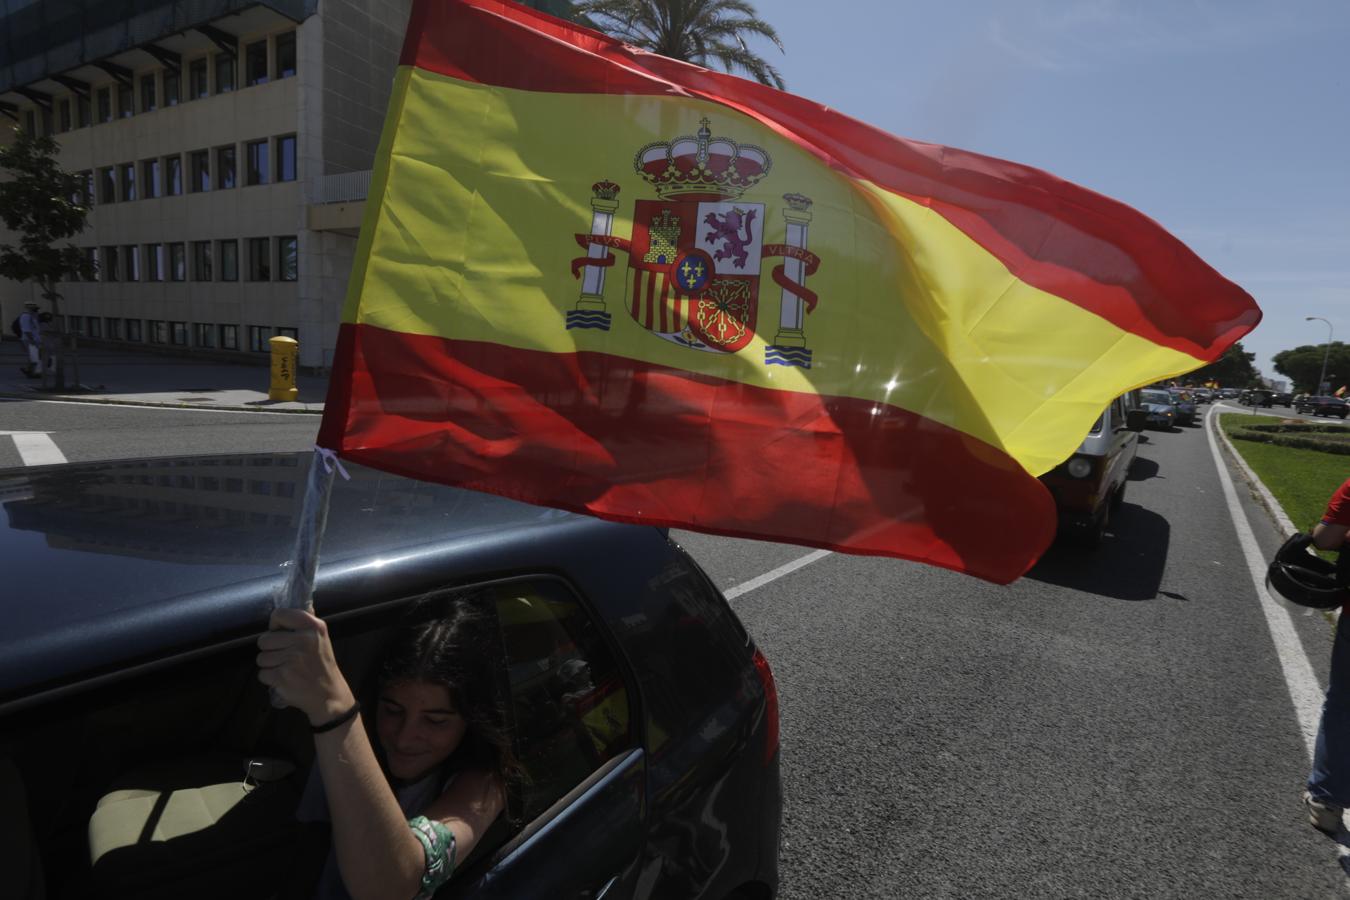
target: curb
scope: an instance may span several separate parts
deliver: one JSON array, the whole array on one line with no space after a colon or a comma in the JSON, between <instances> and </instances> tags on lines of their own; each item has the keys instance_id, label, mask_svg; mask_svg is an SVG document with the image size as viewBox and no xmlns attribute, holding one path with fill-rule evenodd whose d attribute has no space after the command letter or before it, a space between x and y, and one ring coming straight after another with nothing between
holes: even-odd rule
<instances>
[{"instance_id":1,"label":"curb","mask_svg":"<svg viewBox=\"0 0 1350 900\"><path fill-rule=\"evenodd\" d=\"M233 411L278 414L322 415L323 411L322 404L316 409L283 408L279 409L232 405L202 405L156 401L114 399L103 397L85 397L80 395L27 393L7 391L0 391L0 398L30 400L58 400L63 402L162 408L208 411Z\"/></svg>"},{"instance_id":2,"label":"curb","mask_svg":"<svg viewBox=\"0 0 1350 900\"><path fill-rule=\"evenodd\" d=\"M1240 412L1230 408L1213 406L1211 416L1215 421L1213 427L1222 444L1242 472L1247 481L1255 490L1258 498L1272 516L1280 530L1282 538L1286 539L1301 532L1292 522L1279 503L1233 445L1227 435L1216 421L1222 414Z\"/></svg>"}]
</instances>

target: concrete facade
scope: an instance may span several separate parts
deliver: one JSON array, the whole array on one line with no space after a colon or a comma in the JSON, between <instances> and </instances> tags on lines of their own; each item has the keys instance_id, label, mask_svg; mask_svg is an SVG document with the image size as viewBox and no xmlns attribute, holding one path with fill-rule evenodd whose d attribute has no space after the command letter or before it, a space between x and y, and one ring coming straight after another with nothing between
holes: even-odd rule
<instances>
[{"instance_id":1,"label":"concrete facade","mask_svg":"<svg viewBox=\"0 0 1350 900\"><path fill-rule=\"evenodd\" d=\"M269 337L284 333L300 340L301 366L318 370L330 364L365 196L409 11L410 0L356 3L323 0L299 23L263 4L199 23L113 55L0 92L0 110L18 124L56 137L63 169L86 174L95 194L86 231L72 242L98 258L98 280L62 284L62 314L81 340L263 363ZM6 327L27 300L41 300L35 287L0 280L0 316ZM262 148L266 155L266 175L250 164ZM175 72L172 62L179 61L176 104L168 102ZM207 162L206 183L196 183L203 151ZM294 74L282 70L294 42ZM235 255L235 280L229 280L229 254ZM85 108L91 124L79 125Z\"/></svg>"}]
</instances>

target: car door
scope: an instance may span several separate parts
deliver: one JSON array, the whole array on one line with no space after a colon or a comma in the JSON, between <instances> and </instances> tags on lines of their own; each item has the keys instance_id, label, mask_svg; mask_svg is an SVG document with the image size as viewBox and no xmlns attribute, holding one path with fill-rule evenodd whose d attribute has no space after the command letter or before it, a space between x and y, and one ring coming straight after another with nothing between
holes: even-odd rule
<instances>
[{"instance_id":1,"label":"car door","mask_svg":"<svg viewBox=\"0 0 1350 900\"><path fill-rule=\"evenodd\" d=\"M492 585L501 631L520 778L512 812L522 829L487 859L473 862L438 896L522 900L622 900L633 896L645 835L646 761L639 737L632 680L604 629L576 592L558 578L540 577Z\"/></svg>"}]
</instances>

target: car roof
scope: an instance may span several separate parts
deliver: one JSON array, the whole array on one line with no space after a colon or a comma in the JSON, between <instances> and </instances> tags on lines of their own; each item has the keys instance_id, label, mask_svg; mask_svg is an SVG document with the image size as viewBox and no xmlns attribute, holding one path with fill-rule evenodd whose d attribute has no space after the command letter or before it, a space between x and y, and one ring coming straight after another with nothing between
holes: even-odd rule
<instances>
[{"instance_id":1,"label":"car roof","mask_svg":"<svg viewBox=\"0 0 1350 900\"><path fill-rule=\"evenodd\" d=\"M13 470L0 476L0 558L5 560L0 641L0 705L24 691L159 654L174 646L189 648L259 630L295 541L296 521L311 453L171 458ZM350 481L335 480L321 554L315 602L322 616L512 569L560 570L570 550L589 542L651 540L656 529L616 524L482 493L408 479L352 465Z\"/></svg>"}]
</instances>

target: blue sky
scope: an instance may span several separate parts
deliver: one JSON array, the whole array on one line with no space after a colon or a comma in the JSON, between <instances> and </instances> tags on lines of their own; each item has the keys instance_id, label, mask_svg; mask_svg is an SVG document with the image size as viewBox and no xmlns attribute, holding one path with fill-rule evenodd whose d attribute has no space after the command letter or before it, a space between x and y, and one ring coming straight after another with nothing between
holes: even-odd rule
<instances>
[{"instance_id":1,"label":"blue sky","mask_svg":"<svg viewBox=\"0 0 1350 900\"><path fill-rule=\"evenodd\" d=\"M1350 1L1231 2L1216 0L952 0L946 3L845 0L829 4L796 0L758 0L756 7L778 30L787 53L763 49L784 75L788 89L902 136L960 147L1034 166L1126 202L1153 218L1256 298L1266 317L1243 342L1264 374L1275 375L1270 356L1282 349L1325 341L1327 327L1304 316L1330 319L1337 339L1350 339Z\"/></svg>"}]
</instances>

